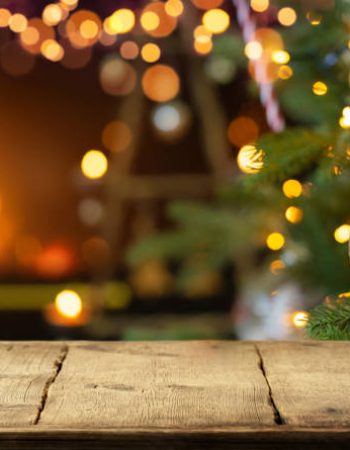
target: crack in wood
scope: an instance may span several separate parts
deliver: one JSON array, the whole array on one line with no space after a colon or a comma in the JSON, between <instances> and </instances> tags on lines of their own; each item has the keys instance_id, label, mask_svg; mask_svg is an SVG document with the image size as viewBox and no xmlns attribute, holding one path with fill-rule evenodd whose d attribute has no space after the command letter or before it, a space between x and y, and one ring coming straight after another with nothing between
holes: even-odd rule
<instances>
[{"instance_id":1,"label":"crack in wood","mask_svg":"<svg viewBox=\"0 0 350 450\"><path fill-rule=\"evenodd\" d=\"M54 368L53 366L54 371L53 375L48 378L44 386L43 391L41 396L41 400L39 405L37 414L32 424L37 426L40 421L42 413L46 405L49 393L50 388L55 382L58 376L62 369L63 365L68 353L69 348L68 345L63 345L60 353L57 358L54 362Z\"/></svg>"},{"instance_id":2,"label":"crack in wood","mask_svg":"<svg viewBox=\"0 0 350 450\"><path fill-rule=\"evenodd\" d=\"M269 394L269 402L272 408L274 416L274 420L276 425L283 425L286 423L285 420L278 409L273 397L272 389L270 383L268 379L266 370L261 352L257 344L255 347L259 359L259 363L258 365L262 373L267 385Z\"/></svg>"}]
</instances>

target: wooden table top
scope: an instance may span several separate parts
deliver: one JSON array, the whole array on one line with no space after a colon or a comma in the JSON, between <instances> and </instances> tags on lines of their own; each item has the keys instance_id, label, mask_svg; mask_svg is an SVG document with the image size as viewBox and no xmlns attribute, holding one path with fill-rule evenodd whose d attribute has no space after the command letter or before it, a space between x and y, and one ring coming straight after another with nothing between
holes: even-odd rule
<instances>
[{"instance_id":1,"label":"wooden table top","mask_svg":"<svg viewBox=\"0 0 350 450\"><path fill-rule=\"evenodd\" d=\"M350 448L350 342L245 342L223 341L191 341L183 342L0 342L0 449L100 449L191 449L195 450L305 448Z\"/></svg>"}]
</instances>

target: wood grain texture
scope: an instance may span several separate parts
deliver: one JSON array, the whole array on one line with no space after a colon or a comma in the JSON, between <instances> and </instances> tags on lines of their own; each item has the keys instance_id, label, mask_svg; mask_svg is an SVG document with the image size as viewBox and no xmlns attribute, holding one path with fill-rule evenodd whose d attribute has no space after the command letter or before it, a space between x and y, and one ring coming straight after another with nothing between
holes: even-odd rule
<instances>
[{"instance_id":1,"label":"wood grain texture","mask_svg":"<svg viewBox=\"0 0 350 450\"><path fill-rule=\"evenodd\" d=\"M267 380L270 385L275 405L284 422L289 425L304 427L350 427L350 342L270 342L257 344L263 361Z\"/></svg>"},{"instance_id":2,"label":"wood grain texture","mask_svg":"<svg viewBox=\"0 0 350 450\"><path fill-rule=\"evenodd\" d=\"M0 450L54 450L58 449L101 450L162 450L167 447L171 450L294 449L350 449L350 343L292 342L193 342L151 342L125 343L121 342L31 343L0 343Z\"/></svg>"},{"instance_id":3,"label":"wood grain texture","mask_svg":"<svg viewBox=\"0 0 350 450\"><path fill-rule=\"evenodd\" d=\"M46 394L46 388L50 382L56 375L58 365L62 356L62 344L24 343L0 343L0 425L3 427L9 427L30 425L35 423L41 411Z\"/></svg>"},{"instance_id":4,"label":"wood grain texture","mask_svg":"<svg viewBox=\"0 0 350 450\"><path fill-rule=\"evenodd\" d=\"M131 428L147 428L184 429L194 427L251 426L274 425L273 412L269 403L268 387L259 366L259 358L252 343L213 342L154 342L152 343L90 343L71 345L63 368L52 387L44 410L41 416L40 424L67 427Z\"/></svg>"}]
</instances>

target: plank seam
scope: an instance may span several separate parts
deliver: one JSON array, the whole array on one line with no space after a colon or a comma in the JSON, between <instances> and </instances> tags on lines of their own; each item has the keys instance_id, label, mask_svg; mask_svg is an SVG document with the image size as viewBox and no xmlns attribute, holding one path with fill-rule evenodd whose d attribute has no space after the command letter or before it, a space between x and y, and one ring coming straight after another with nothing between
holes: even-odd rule
<instances>
[{"instance_id":1,"label":"plank seam","mask_svg":"<svg viewBox=\"0 0 350 450\"><path fill-rule=\"evenodd\" d=\"M273 396L272 389L271 385L267 376L267 372L265 367L263 357L258 345L254 345L259 359L259 363L258 365L266 382L268 388L269 396L269 402L273 410L275 424L280 426L286 424L285 420L278 409L274 399Z\"/></svg>"},{"instance_id":2,"label":"plank seam","mask_svg":"<svg viewBox=\"0 0 350 450\"><path fill-rule=\"evenodd\" d=\"M33 422L33 425L38 425L40 421L42 413L46 405L49 393L50 388L55 382L57 378L63 367L64 362L67 356L69 348L68 345L63 345L61 349L60 353L57 358L54 362L54 373L47 380L44 386L43 391L41 396L41 400L39 405L37 414Z\"/></svg>"}]
</instances>

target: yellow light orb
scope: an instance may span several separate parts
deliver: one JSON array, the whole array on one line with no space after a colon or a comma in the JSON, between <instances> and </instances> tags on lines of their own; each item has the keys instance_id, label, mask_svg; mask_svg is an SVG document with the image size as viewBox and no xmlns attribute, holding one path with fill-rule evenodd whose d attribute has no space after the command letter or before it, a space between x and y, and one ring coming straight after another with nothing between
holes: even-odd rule
<instances>
[{"instance_id":1,"label":"yellow light orb","mask_svg":"<svg viewBox=\"0 0 350 450\"><path fill-rule=\"evenodd\" d=\"M17 13L13 15L12 15L9 21L9 27L12 31L16 33L20 33L24 31L27 27L28 21L26 17L23 14Z\"/></svg>"},{"instance_id":2,"label":"yellow light orb","mask_svg":"<svg viewBox=\"0 0 350 450\"><path fill-rule=\"evenodd\" d=\"M142 47L141 51L141 55L142 59L146 62L151 63L157 62L160 58L161 54L161 51L158 45L153 43L147 43Z\"/></svg>"},{"instance_id":3,"label":"yellow light orb","mask_svg":"<svg viewBox=\"0 0 350 450\"><path fill-rule=\"evenodd\" d=\"M100 29L98 24L93 20L89 19L87 19L82 21L79 27L79 31L81 35L84 39L93 39L97 37L99 33Z\"/></svg>"},{"instance_id":4,"label":"yellow light orb","mask_svg":"<svg viewBox=\"0 0 350 450\"><path fill-rule=\"evenodd\" d=\"M107 172L108 166L108 161L105 155L101 151L97 150L89 150L84 156L81 162L81 169L84 176L90 179L98 179L102 177Z\"/></svg>"},{"instance_id":5,"label":"yellow light orb","mask_svg":"<svg viewBox=\"0 0 350 450\"><path fill-rule=\"evenodd\" d=\"M172 17L177 17L181 15L182 14L184 10L184 6L181 0L167 0L167 1L165 4L165 10L168 15Z\"/></svg>"},{"instance_id":6,"label":"yellow light orb","mask_svg":"<svg viewBox=\"0 0 350 450\"><path fill-rule=\"evenodd\" d=\"M327 93L328 89L327 85L324 82L318 81L314 83L312 87L312 90L315 95L320 96L324 95Z\"/></svg>"},{"instance_id":7,"label":"yellow light orb","mask_svg":"<svg viewBox=\"0 0 350 450\"><path fill-rule=\"evenodd\" d=\"M125 8L117 10L108 18L108 24L109 28L113 33L118 34L123 34L127 33L133 29L135 25L135 15L132 10Z\"/></svg>"},{"instance_id":8,"label":"yellow light orb","mask_svg":"<svg viewBox=\"0 0 350 450\"><path fill-rule=\"evenodd\" d=\"M284 182L282 188L284 195L289 198L295 198L299 197L302 193L303 189L301 183L297 180L293 179L289 179Z\"/></svg>"},{"instance_id":9,"label":"yellow light orb","mask_svg":"<svg viewBox=\"0 0 350 450\"><path fill-rule=\"evenodd\" d=\"M213 48L213 44L211 40L207 41L208 42L203 42L196 40L195 40L194 44L194 48L197 53L203 55L205 55L211 52Z\"/></svg>"},{"instance_id":10,"label":"yellow light orb","mask_svg":"<svg viewBox=\"0 0 350 450\"><path fill-rule=\"evenodd\" d=\"M55 307L59 314L65 317L70 318L74 318L78 317L81 313L83 308L82 300L78 293L72 290L66 290L62 291L58 293L55 299Z\"/></svg>"},{"instance_id":11,"label":"yellow light orb","mask_svg":"<svg viewBox=\"0 0 350 450\"><path fill-rule=\"evenodd\" d=\"M348 242L350 237L350 225L346 224L344 224L340 226L334 231L334 238L337 242L342 244Z\"/></svg>"},{"instance_id":12,"label":"yellow light orb","mask_svg":"<svg viewBox=\"0 0 350 450\"><path fill-rule=\"evenodd\" d=\"M64 55L64 51L62 46L56 41L53 39L48 39L43 42L41 46L41 52L44 57L49 60L54 62L58 61L62 59Z\"/></svg>"},{"instance_id":13,"label":"yellow light orb","mask_svg":"<svg viewBox=\"0 0 350 450\"><path fill-rule=\"evenodd\" d=\"M342 113L343 116L346 117L350 118L350 106L347 106L343 108Z\"/></svg>"},{"instance_id":14,"label":"yellow light orb","mask_svg":"<svg viewBox=\"0 0 350 450\"><path fill-rule=\"evenodd\" d=\"M218 34L222 33L227 30L230 24L230 18L228 14L224 10L220 9L211 9L204 13L202 20L203 24L207 30L214 34Z\"/></svg>"},{"instance_id":15,"label":"yellow light orb","mask_svg":"<svg viewBox=\"0 0 350 450\"><path fill-rule=\"evenodd\" d=\"M299 208L294 206L291 206L286 209L285 214L286 219L291 223L296 224L294 223L298 223L302 220L303 216L303 212L302 209Z\"/></svg>"},{"instance_id":16,"label":"yellow light orb","mask_svg":"<svg viewBox=\"0 0 350 450\"><path fill-rule=\"evenodd\" d=\"M258 12L262 12L266 11L269 7L269 0L251 0L250 3L251 8L255 11Z\"/></svg>"},{"instance_id":17,"label":"yellow light orb","mask_svg":"<svg viewBox=\"0 0 350 450\"><path fill-rule=\"evenodd\" d=\"M42 18L44 23L50 26L54 26L56 25L62 20L63 16L63 12L61 8L58 4L52 4L54 3L47 5L44 9L42 14Z\"/></svg>"},{"instance_id":18,"label":"yellow light orb","mask_svg":"<svg viewBox=\"0 0 350 450\"><path fill-rule=\"evenodd\" d=\"M9 10L5 8L0 8L0 28L8 27L11 16L11 14Z\"/></svg>"},{"instance_id":19,"label":"yellow light orb","mask_svg":"<svg viewBox=\"0 0 350 450\"><path fill-rule=\"evenodd\" d=\"M287 65L283 65L279 67L278 72L278 77L283 80L287 80L288 79L293 75L293 71L291 67Z\"/></svg>"},{"instance_id":20,"label":"yellow light orb","mask_svg":"<svg viewBox=\"0 0 350 450\"><path fill-rule=\"evenodd\" d=\"M210 42L212 37L212 33L205 28L206 27L202 25L198 25L194 30L193 35L196 41L201 43L205 43Z\"/></svg>"},{"instance_id":21,"label":"yellow light orb","mask_svg":"<svg viewBox=\"0 0 350 450\"><path fill-rule=\"evenodd\" d=\"M39 31L34 27L30 26L20 34L20 39L22 43L26 46L32 46L39 42L40 36L40 35Z\"/></svg>"},{"instance_id":22,"label":"yellow light orb","mask_svg":"<svg viewBox=\"0 0 350 450\"><path fill-rule=\"evenodd\" d=\"M278 64L285 64L289 62L290 60L290 56L288 52L283 50L277 50L272 53L272 61Z\"/></svg>"},{"instance_id":23,"label":"yellow light orb","mask_svg":"<svg viewBox=\"0 0 350 450\"><path fill-rule=\"evenodd\" d=\"M140 21L142 28L146 31L152 31L158 28L160 23L160 20L159 15L152 11L145 11L141 16Z\"/></svg>"},{"instance_id":24,"label":"yellow light orb","mask_svg":"<svg viewBox=\"0 0 350 450\"><path fill-rule=\"evenodd\" d=\"M347 129L350 128L350 117L348 116L342 116L339 120L339 124L343 129Z\"/></svg>"},{"instance_id":25,"label":"yellow light orb","mask_svg":"<svg viewBox=\"0 0 350 450\"><path fill-rule=\"evenodd\" d=\"M256 60L260 59L263 53L263 49L261 44L257 41L250 41L245 45L244 52L248 59L252 60Z\"/></svg>"},{"instance_id":26,"label":"yellow light orb","mask_svg":"<svg viewBox=\"0 0 350 450\"><path fill-rule=\"evenodd\" d=\"M308 319L309 315L307 312L303 311L296 311L292 314L291 319L291 323L297 328L304 328L307 324Z\"/></svg>"},{"instance_id":27,"label":"yellow light orb","mask_svg":"<svg viewBox=\"0 0 350 450\"><path fill-rule=\"evenodd\" d=\"M291 26L295 23L297 19L297 15L295 10L293 8L289 7L282 7L278 12L277 18L281 25L286 26Z\"/></svg>"},{"instance_id":28,"label":"yellow light orb","mask_svg":"<svg viewBox=\"0 0 350 450\"><path fill-rule=\"evenodd\" d=\"M266 239L266 244L269 249L275 251L277 251L283 248L285 244L285 240L284 235L278 232L273 232L268 235Z\"/></svg>"},{"instance_id":29,"label":"yellow light orb","mask_svg":"<svg viewBox=\"0 0 350 450\"><path fill-rule=\"evenodd\" d=\"M264 153L262 150L258 150L255 146L251 145L244 145L240 150L237 156L237 162L238 166L243 173L254 174L260 171L263 167L264 163L263 161Z\"/></svg>"}]
</instances>

